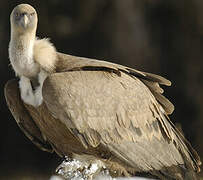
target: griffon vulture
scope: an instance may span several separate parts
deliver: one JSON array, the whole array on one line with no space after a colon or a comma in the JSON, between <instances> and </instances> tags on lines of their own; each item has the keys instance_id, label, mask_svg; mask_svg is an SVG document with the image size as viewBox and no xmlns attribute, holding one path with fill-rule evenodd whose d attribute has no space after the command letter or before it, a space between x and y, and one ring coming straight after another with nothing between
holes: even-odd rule
<instances>
[{"instance_id":1,"label":"griffon vulture","mask_svg":"<svg viewBox=\"0 0 203 180\"><path fill-rule=\"evenodd\" d=\"M20 4L14 8L10 16L11 30L11 37L9 47L9 56L11 64L16 74L21 80L10 80L5 86L5 95L8 106L16 121L21 129L30 140L41 149L50 152L55 151L58 155L75 158L79 157L90 162L97 160L101 161L113 176L120 176L149 175L164 180L174 179L181 180L185 179L190 180L196 179L196 172L200 171L200 160L196 152L168 118L168 114L172 113L174 108L170 101L162 95L163 91L159 85L170 86L171 82L160 76L140 71L120 65L108 62L68 55L57 52L54 46L46 39L39 39L36 37L37 21L37 14L34 8L27 4Z\"/></svg>"}]
</instances>

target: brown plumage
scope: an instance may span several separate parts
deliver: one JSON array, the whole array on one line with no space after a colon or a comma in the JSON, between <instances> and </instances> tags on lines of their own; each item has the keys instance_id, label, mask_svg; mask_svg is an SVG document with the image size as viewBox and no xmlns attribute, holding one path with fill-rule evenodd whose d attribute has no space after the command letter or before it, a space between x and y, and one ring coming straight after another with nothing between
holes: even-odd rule
<instances>
[{"instance_id":1,"label":"brown plumage","mask_svg":"<svg viewBox=\"0 0 203 180\"><path fill-rule=\"evenodd\" d=\"M33 85L33 79L37 79L41 85L43 101L41 105L33 106L23 102L22 87L19 91L17 80L12 80L7 83L5 87L5 95L8 106L17 122L28 138L35 144L42 149L50 152L55 151L61 156L67 155L73 157L77 154L84 155L90 155L102 161L114 176L123 175L135 175L140 174L153 176L162 179L176 179L180 180L187 179L196 179L195 173L200 171L199 167L201 163L197 154L190 144L175 127L167 116L172 113L174 108L170 101L162 95L163 91L159 85L170 85L171 82L160 76L143 72L120 65L107 62L73 56L60 53L55 53L54 48L47 40L36 40L33 32L35 41L33 58L33 62L40 68L35 75L31 77L24 75ZM40 72L45 72L47 76L41 82L38 76ZM12 61L22 61L20 57L14 60ZM36 92L32 90L34 98ZM12 60L12 52L9 57ZM25 28L22 32L27 32ZM16 45L10 43L12 47ZM36 51L37 47L40 51Z\"/></svg>"}]
</instances>

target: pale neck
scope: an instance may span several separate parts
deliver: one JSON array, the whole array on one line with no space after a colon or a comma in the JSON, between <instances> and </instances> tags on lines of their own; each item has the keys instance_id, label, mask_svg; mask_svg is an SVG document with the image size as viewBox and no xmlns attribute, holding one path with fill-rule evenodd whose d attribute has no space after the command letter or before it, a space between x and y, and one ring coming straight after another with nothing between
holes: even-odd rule
<instances>
[{"instance_id":1,"label":"pale neck","mask_svg":"<svg viewBox=\"0 0 203 180\"><path fill-rule=\"evenodd\" d=\"M32 59L33 53L34 42L35 40L36 35L35 31L33 32L28 32L24 33L14 32L11 31L11 37L10 44L12 44L12 48L16 49L15 50L15 51L21 52L22 55L26 55Z\"/></svg>"},{"instance_id":2,"label":"pale neck","mask_svg":"<svg viewBox=\"0 0 203 180\"><path fill-rule=\"evenodd\" d=\"M14 32L11 31L11 40L9 41L16 43L16 46L18 43L18 45L22 44L24 46L30 45L32 44L33 45L36 35L36 33L34 32L28 32L24 33Z\"/></svg>"}]
</instances>

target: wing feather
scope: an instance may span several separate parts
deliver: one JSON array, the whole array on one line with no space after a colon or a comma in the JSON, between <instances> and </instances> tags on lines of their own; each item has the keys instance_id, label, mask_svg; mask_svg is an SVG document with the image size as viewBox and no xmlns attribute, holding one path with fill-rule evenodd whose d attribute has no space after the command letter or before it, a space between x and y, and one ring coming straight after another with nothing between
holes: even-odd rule
<instances>
[{"instance_id":1,"label":"wing feather","mask_svg":"<svg viewBox=\"0 0 203 180\"><path fill-rule=\"evenodd\" d=\"M48 151L53 148L61 152L58 154L71 153L88 153L93 155L100 148L104 148L107 153L112 153L124 166L131 167L137 171L150 171L157 170L160 178L162 173L168 173L161 170L164 168L179 165L184 165L198 172L201 163L199 157L196 152L168 118L167 115L172 113L174 109L173 104L166 98L162 95L163 91L159 84L170 86L172 82L160 76L140 71L120 65L107 62L57 53L56 73L49 75L45 81L42 89L44 104L40 107L35 109L37 113L36 118L30 108L24 105L20 97L17 82L9 82L5 87L5 95L9 108L20 127L28 137L38 146ZM46 135L52 147L49 148L37 125ZM49 132L49 126L53 131ZM170 170L170 174L173 174L173 170ZM70 143L75 143L70 147ZM40 116L43 119L39 120Z\"/></svg>"},{"instance_id":2,"label":"wing feather","mask_svg":"<svg viewBox=\"0 0 203 180\"><path fill-rule=\"evenodd\" d=\"M196 162L194 162L195 157L191 157L186 146L180 146L181 142L176 132L165 117L166 115L161 108L162 103L159 104L149 87L140 79L130 73L120 70L120 73L116 73L107 71L97 70L93 69L83 70L66 70L67 72L56 73L51 75L45 80L43 88L43 97L48 109L52 112L54 116L61 120L70 130L75 136L82 135L79 139L89 147L98 147L100 143L107 148L122 161L130 166L137 168L137 171L145 171L154 169L158 170L166 166L168 167L173 165L184 164L184 160L180 152L184 152L187 157L187 161L191 163L194 169L196 169ZM163 80L155 75L152 81L159 79L159 83ZM145 78L145 82L150 80L150 78ZM161 92L160 87L155 91ZM148 73L145 77L149 76Z\"/></svg>"},{"instance_id":3,"label":"wing feather","mask_svg":"<svg viewBox=\"0 0 203 180\"><path fill-rule=\"evenodd\" d=\"M117 64L111 63L109 62L96 60L82 57L78 57L65 54L61 53L58 53L58 61L59 63L57 65L56 72L77 71L89 71L87 70L93 71L91 70L98 71L102 71L112 72L118 75L122 72L126 73L133 76L134 77L140 78L141 81L150 89L153 94L162 105L167 114L171 114L174 110L174 107L172 103L166 98L161 95L163 93L163 89L160 88L159 84L170 86L171 82L163 77L154 74L143 72Z\"/></svg>"},{"instance_id":4,"label":"wing feather","mask_svg":"<svg viewBox=\"0 0 203 180\"><path fill-rule=\"evenodd\" d=\"M17 80L11 80L7 82L5 86L4 91L5 96L8 107L10 110L17 123L20 128L29 139L38 147L42 150L44 151L53 152L53 150L51 146L43 137L40 130L39 129L35 123L27 110L24 105L20 97L19 89Z\"/></svg>"}]
</instances>

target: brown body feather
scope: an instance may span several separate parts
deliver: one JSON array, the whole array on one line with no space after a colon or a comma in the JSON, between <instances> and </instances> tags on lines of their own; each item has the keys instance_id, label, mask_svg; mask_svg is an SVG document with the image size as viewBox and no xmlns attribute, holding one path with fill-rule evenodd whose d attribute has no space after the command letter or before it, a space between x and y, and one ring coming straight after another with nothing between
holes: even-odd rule
<instances>
[{"instance_id":1,"label":"brown body feather","mask_svg":"<svg viewBox=\"0 0 203 180\"><path fill-rule=\"evenodd\" d=\"M186 178L186 172L198 172L200 163L199 157L190 145L174 126L167 117L173 110L173 105L165 98L160 94L164 91L159 86L159 84L171 85L169 81L159 76L142 72L119 65L106 62L66 55L58 53L58 62L56 68L56 72L50 75L45 81L43 87L43 94L44 102L40 107L36 108L22 103L19 97L13 95L19 93L18 89L13 87L16 82L11 82L6 86L5 93L9 107L12 110L17 102L24 110L30 116L30 120L34 122L34 126L38 127L43 136L38 136L42 143L44 141L48 142L59 155L85 154L92 155L101 160L110 168L114 167L119 175L125 171L132 175L147 172L161 179L182 179ZM13 114L17 121L18 115L19 111ZM25 131L30 131L29 126ZM42 137L46 137L42 141ZM10 92L12 87L12 93Z\"/></svg>"}]
</instances>

